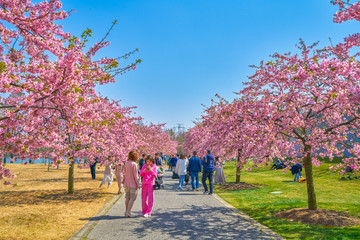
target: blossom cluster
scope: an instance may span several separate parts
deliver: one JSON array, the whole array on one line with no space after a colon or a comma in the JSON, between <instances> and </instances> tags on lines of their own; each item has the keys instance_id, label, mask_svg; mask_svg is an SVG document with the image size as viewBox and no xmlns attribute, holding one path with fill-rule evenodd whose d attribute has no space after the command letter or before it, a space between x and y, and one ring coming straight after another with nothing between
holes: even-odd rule
<instances>
[{"instance_id":1,"label":"blossom cluster","mask_svg":"<svg viewBox=\"0 0 360 240\"><path fill-rule=\"evenodd\" d=\"M61 9L63 4L58 0L43 1L34 3L30 0L21 1L9 0L0 0L0 117L0 153L11 153L20 160L45 158L50 159L55 166L60 164L71 163L77 159L81 162L91 163L96 156L99 162L104 162L110 156L114 156L122 161L126 160L129 150L147 147L152 150L154 145L159 146L172 147L176 144L168 139L160 128L152 127L152 134L156 135L157 141L149 141L146 135L139 133L137 123L140 118L133 117L132 107L122 107L118 101L110 100L101 96L95 92L95 85L115 82L115 76L136 68L140 60L120 68L118 60L127 58L138 50L128 53L124 57L112 58L94 59L101 48L108 46L110 42L103 40L86 50L87 38L91 36L91 30L85 30L80 39L64 31L57 21L67 18L70 13ZM9 184L7 179L15 176L0 162L0 179L4 179L4 183Z\"/></svg>"}]
</instances>

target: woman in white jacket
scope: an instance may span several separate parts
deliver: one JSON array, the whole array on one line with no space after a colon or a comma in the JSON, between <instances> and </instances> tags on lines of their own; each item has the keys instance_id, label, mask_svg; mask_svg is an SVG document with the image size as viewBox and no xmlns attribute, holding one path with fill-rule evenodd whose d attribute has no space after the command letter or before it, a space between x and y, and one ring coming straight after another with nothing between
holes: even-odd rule
<instances>
[{"instance_id":1,"label":"woman in white jacket","mask_svg":"<svg viewBox=\"0 0 360 240\"><path fill-rule=\"evenodd\" d=\"M187 172L187 169L188 161L185 156L186 155L182 154L180 155L180 159L178 159L176 166L175 171L179 176L179 187L182 191L183 188L182 188L184 184L184 179Z\"/></svg>"}]
</instances>

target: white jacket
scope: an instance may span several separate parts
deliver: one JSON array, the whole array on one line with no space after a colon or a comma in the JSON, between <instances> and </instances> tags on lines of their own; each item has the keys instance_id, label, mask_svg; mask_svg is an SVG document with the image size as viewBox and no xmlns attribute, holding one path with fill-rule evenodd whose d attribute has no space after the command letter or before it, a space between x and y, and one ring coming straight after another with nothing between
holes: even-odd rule
<instances>
[{"instance_id":1,"label":"white jacket","mask_svg":"<svg viewBox=\"0 0 360 240\"><path fill-rule=\"evenodd\" d=\"M179 175L186 175L187 173L187 171L188 159L184 158L186 159L178 159L175 170L175 174L176 173Z\"/></svg>"}]
</instances>

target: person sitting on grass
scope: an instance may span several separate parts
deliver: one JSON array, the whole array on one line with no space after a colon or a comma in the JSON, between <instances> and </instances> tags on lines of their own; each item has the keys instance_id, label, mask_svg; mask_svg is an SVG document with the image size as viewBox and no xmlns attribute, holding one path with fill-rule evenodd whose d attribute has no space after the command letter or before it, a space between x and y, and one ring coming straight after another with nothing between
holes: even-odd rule
<instances>
[{"instance_id":1,"label":"person sitting on grass","mask_svg":"<svg viewBox=\"0 0 360 240\"><path fill-rule=\"evenodd\" d=\"M270 169L271 170L275 170L279 168L281 163L280 159L277 159L274 163Z\"/></svg>"}]
</instances>

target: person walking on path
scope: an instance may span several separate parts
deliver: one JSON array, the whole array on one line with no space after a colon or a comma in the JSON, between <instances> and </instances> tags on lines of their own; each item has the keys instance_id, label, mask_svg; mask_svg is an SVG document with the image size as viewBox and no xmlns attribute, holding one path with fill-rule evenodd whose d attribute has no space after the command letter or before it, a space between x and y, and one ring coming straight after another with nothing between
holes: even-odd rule
<instances>
[{"instance_id":1,"label":"person walking on path","mask_svg":"<svg viewBox=\"0 0 360 240\"><path fill-rule=\"evenodd\" d=\"M144 165L140 173L140 176L143 177L142 190L142 213L144 217L148 217L151 216L153 205L154 191L153 187L154 183L154 178L156 178L157 174L157 167L156 167L154 158L152 156L148 155L145 160L146 161L146 165Z\"/></svg>"},{"instance_id":2,"label":"person walking on path","mask_svg":"<svg viewBox=\"0 0 360 240\"><path fill-rule=\"evenodd\" d=\"M213 193L213 174L215 170L214 162L215 162L214 156L211 153L211 149L207 150L207 155L203 158L202 162L203 168L202 183L205 189L204 194L207 194L212 195ZM207 179L209 179L210 193L209 191L206 182Z\"/></svg>"},{"instance_id":3,"label":"person walking on path","mask_svg":"<svg viewBox=\"0 0 360 240\"><path fill-rule=\"evenodd\" d=\"M157 154L156 152L155 157L155 162L156 166L163 166L163 161L158 152Z\"/></svg>"},{"instance_id":4,"label":"person walking on path","mask_svg":"<svg viewBox=\"0 0 360 240\"><path fill-rule=\"evenodd\" d=\"M216 157L215 158L215 175L214 180L216 184L220 185L226 183L226 180L224 174L223 167L224 163L218 156Z\"/></svg>"},{"instance_id":5,"label":"person walking on path","mask_svg":"<svg viewBox=\"0 0 360 240\"><path fill-rule=\"evenodd\" d=\"M113 178L112 160L114 158L111 156L109 156L105 166L104 175L103 179L100 184L99 188L101 188L102 185L107 185L108 190L112 184Z\"/></svg>"},{"instance_id":6,"label":"person walking on path","mask_svg":"<svg viewBox=\"0 0 360 240\"><path fill-rule=\"evenodd\" d=\"M123 182L124 178L123 169L124 162L123 162L119 160L118 160L116 165L115 168L115 173L116 179L118 186L119 190L118 188L118 194L121 194L123 191Z\"/></svg>"},{"instance_id":7,"label":"person walking on path","mask_svg":"<svg viewBox=\"0 0 360 240\"><path fill-rule=\"evenodd\" d=\"M187 169L188 173L189 172L191 179L192 190L195 191L195 188L197 192L198 191L199 185L199 172L201 172L201 161L197 156L197 152L195 151L194 150L193 155L189 160L189 163ZM196 181L196 187L195 184L195 179Z\"/></svg>"},{"instance_id":8,"label":"person walking on path","mask_svg":"<svg viewBox=\"0 0 360 240\"><path fill-rule=\"evenodd\" d=\"M181 153L180 158L177 162L175 170L175 173L179 175L179 189L181 189L182 191L183 188L185 176L187 173L187 169L188 161L183 153L182 155Z\"/></svg>"},{"instance_id":9,"label":"person walking on path","mask_svg":"<svg viewBox=\"0 0 360 240\"><path fill-rule=\"evenodd\" d=\"M144 152L142 155L142 157L139 161L139 168L138 173L140 176L140 172L144 165L145 165L145 161L146 155ZM141 183L142 181L142 177L140 177Z\"/></svg>"},{"instance_id":10,"label":"person walking on path","mask_svg":"<svg viewBox=\"0 0 360 240\"><path fill-rule=\"evenodd\" d=\"M138 156L137 152L133 150L132 152L131 150L128 156L128 160L125 163L124 168L123 166L124 172L124 181L123 183L125 187L125 216L128 217L133 217L133 215L131 215L131 210L135 201L137 197L137 191L140 187L139 181L138 178L138 167L136 163Z\"/></svg>"}]
</instances>

